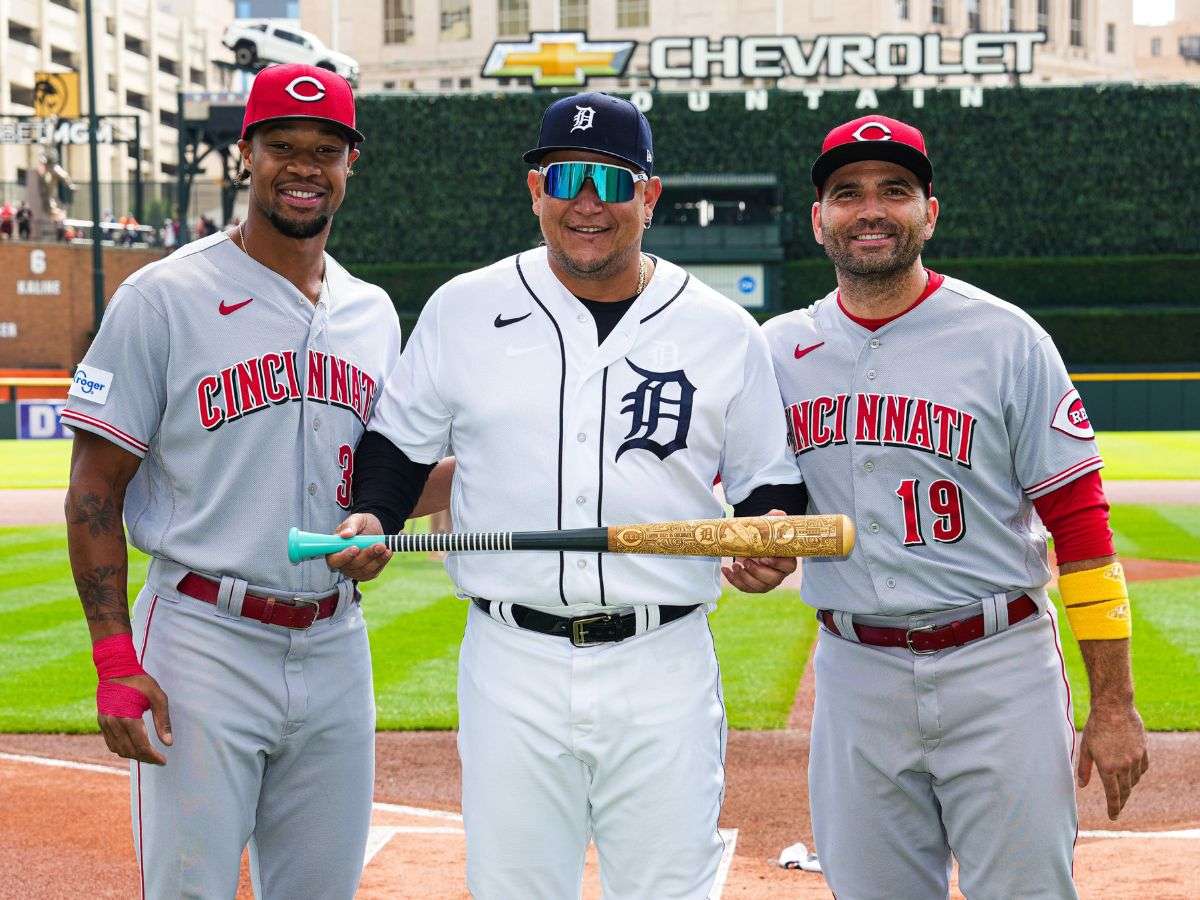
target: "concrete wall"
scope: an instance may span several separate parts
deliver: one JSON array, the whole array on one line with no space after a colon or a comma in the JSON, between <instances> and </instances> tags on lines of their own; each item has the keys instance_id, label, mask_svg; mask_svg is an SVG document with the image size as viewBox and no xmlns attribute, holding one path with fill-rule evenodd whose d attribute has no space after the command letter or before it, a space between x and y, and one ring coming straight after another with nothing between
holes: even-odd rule
<instances>
[{"instance_id":1,"label":"concrete wall","mask_svg":"<svg viewBox=\"0 0 1200 900\"><path fill-rule=\"evenodd\" d=\"M12 242L0 243L0 369L45 369L72 370L82 357L92 337L93 315L91 246L87 244ZM129 274L164 255L162 250L106 248L103 252L106 301Z\"/></svg>"}]
</instances>

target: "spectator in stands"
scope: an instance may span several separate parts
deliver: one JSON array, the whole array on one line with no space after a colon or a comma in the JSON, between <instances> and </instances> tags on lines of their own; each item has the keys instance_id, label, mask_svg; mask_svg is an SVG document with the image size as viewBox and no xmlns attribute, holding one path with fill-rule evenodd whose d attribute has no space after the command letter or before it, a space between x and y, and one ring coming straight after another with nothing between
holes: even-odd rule
<instances>
[{"instance_id":1,"label":"spectator in stands","mask_svg":"<svg viewBox=\"0 0 1200 900\"><path fill-rule=\"evenodd\" d=\"M11 203L6 199L0 207L0 238L7 240L11 240L14 235L14 231L15 209Z\"/></svg>"},{"instance_id":2,"label":"spectator in stands","mask_svg":"<svg viewBox=\"0 0 1200 900\"><path fill-rule=\"evenodd\" d=\"M21 200L15 214L18 232L18 236L20 240L29 240L31 236L33 212L32 209L25 200Z\"/></svg>"},{"instance_id":3,"label":"spectator in stands","mask_svg":"<svg viewBox=\"0 0 1200 900\"><path fill-rule=\"evenodd\" d=\"M118 238L118 243L125 246L131 246L139 239L139 233L136 228L139 224L132 211L130 211L119 219L122 229Z\"/></svg>"},{"instance_id":4,"label":"spectator in stands","mask_svg":"<svg viewBox=\"0 0 1200 900\"><path fill-rule=\"evenodd\" d=\"M66 213L64 208L60 205L56 199L51 198L49 202L51 219L55 229L56 239L61 242L72 239L74 235L73 230L68 228L66 221ZM71 234L67 234L70 229Z\"/></svg>"}]
</instances>

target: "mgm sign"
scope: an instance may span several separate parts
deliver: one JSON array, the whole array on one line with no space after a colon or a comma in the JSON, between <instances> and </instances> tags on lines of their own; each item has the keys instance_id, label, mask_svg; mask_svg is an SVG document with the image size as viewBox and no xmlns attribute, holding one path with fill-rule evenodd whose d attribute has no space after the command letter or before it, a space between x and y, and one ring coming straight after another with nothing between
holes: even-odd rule
<instances>
[{"instance_id":1,"label":"mgm sign","mask_svg":"<svg viewBox=\"0 0 1200 900\"><path fill-rule=\"evenodd\" d=\"M1034 47L1048 38L1043 31L1027 32L971 32L959 38L945 38L938 34L856 34L818 35L804 40L797 36L724 37L715 41L707 37L658 37L649 43L649 76L656 80L811 77L879 77L1026 74L1033 71ZM584 32L534 32L528 41L494 43L482 70L483 77L529 79L534 86L582 86L589 77L619 77L624 75L637 42L629 41L590 41Z\"/></svg>"}]
</instances>

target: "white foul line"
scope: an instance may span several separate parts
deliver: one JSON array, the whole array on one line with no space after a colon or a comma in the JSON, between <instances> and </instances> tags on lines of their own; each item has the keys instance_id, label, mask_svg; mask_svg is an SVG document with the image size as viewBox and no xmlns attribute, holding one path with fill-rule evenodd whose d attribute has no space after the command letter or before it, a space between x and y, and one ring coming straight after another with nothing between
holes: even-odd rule
<instances>
[{"instance_id":1,"label":"white foul line","mask_svg":"<svg viewBox=\"0 0 1200 900\"><path fill-rule=\"evenodd\" d=\"M719 829L719 833L724 843L724 848L715 879L709 894L710 900L720 900L732 863L738 835L738 829Z\"/></svg>"},{"instance_id":2,"label":"white foul line","mask_svg":"<svg viewBox=\"0 0 1200 900\"><path fill-rule=\"evenodd\" d=\"M1176 839L1200 839L1200 828L1191 829L1141 832L1135 831L1107 830L1088 830L1079 832L1079 838L1131 838Z\"/></svg>"}]
</instances>

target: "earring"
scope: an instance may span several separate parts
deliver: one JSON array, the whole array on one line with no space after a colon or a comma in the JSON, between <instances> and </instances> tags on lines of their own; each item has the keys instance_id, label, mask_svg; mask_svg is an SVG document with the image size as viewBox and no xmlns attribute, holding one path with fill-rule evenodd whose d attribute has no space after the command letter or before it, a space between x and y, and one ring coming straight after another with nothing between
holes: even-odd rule
<instances>
[{"instance_id":1,"label":"earring","mask_svg":"<svg viewBox=\"0 0 1200 900\"><path fill-rule=\"evenodd\" d=\"M644 229L649 230L652 225L652 217L647 217L644 222Z\"/></svg>"}]
</instances>

